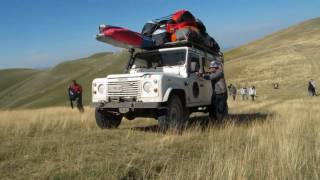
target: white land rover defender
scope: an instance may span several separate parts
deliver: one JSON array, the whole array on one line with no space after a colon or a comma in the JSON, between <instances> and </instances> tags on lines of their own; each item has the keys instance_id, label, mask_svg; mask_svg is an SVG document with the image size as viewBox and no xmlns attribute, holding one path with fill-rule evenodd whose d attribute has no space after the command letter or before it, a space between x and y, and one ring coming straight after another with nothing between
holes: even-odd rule
<instances>
[{"instance_id":1,"label":"white land rover defender","mask_svg":"<svg viewBox=\"0 0 320 180\"><path fill-rule=\"evenodd\" d=\"M144 51L135 53L133 51L127 66L127 74L113 74L109 75L105 78L98 78L93 80L92 87L92 103L96 107L95 116L97 124L100 128L115 128L119 126L123 117L132 120L137 117L152 117L158 120L160 130L165 130L170 127L177 128L182 128L192 112L203 111L207 111L211 101L212 90L211 81L203 79L195 74L198 72L204 73L208 64L212 61L219 61L223 65L223 57L222 53L214 53L198 45L187 43L180 44L169 43L157 49Z\"/></svg>"}]
</instances>

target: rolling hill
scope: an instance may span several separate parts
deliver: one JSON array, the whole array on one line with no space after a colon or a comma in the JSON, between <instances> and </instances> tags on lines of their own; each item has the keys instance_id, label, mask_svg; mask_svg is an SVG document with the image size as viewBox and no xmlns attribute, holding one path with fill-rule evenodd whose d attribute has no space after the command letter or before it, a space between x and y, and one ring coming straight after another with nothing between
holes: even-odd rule
<instances>
[{"instance_id":1,"label":"rolling hill","mask_svg":"<svg viewBox=\"0 0 320 180\"><path fill-rule=\"evenodd\" d=\"M316 18L288 28L251 43L229 51L226 54L226 71L228 82L235 84L239 87L253 85L257 86L257 91L261 98L261 99L272 98L288 99L306 96L307 92L307 82L312 78L319 82L320 82L320 28L320 18ZM279 83L281 89L275 90L273 89L273 83Z\"/></svg>"},{"instance_id":2,"label":"rolling hill","mask_svg":"<svg viewBox=\"0 0 320 180\"><path fill-rule=\"evenodd\" d=\"M14 69L0 71L1 80L0 81L0 107L5 109L10 108L34 108L50 106L64 106L69 104L67 97L67 89L72 79L76 79L83 87L85 96L84 97L84 103L89 104L91 96L91 83L94 78L99 77L103 77L110 73L116 73L121 72L126 62L126 60L129 56L125 53L99 53L89 57L62 63L51 69L47 70Z\"/></svg>"},{"instance_id":3,"label":"rolling hill","mask_svg":"<svg viewBox=\"0 0 320 180\"><path fill-rule=\"evenodd\" d=\"M291 99L306 96L306 90L307 82L311 77L320 83L320 74L319 70L320 64L320 18L316 18L288 28L279 32L270 35L264 38L232 50L225 53L226 60L225 67L226 76L229 83L235 84L238 87L256 85L258 94L260 100L269 99ZM83 85L84 91L84 104L90 104L91 92L91 83L94 78L99 77L103 77L111 73L117 73L121 72L129 57L127 53L101 53L82 59L64 62L51 69L45 70L20 69L0 70L0 108L4 109L11 108L34 108L50 106L63 106L69 104L67 97L66 90L71 80L76 79ZM277 82L280 85L280 89L274 90L272 85Z\"/></svg>"}]
</instances>

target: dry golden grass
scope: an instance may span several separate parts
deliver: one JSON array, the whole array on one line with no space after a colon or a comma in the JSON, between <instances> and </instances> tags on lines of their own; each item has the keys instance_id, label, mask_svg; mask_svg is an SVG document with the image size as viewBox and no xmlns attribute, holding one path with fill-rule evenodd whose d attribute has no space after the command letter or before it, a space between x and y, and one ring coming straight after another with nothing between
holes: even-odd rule
<instances>
[{"instance_id":1,"label":"dry golden grass","mask_svg":"<svg viewBox=\"0 0 320 180\"><path fill-rule=\"evenodd\" d=\"M185 131L182 135L157 133L147 128L136 128L143 126L153 126L157 121L147 119L132 121L124 121L120 128L115 130L100 130L95 126L93 110L88 108L84 114L80 114L74 110L63 108L53 108L33 110L0 111L0 179L7 179L147 179L320 179L320 126L319 99L308 98L297 100L283 101L249 102L229 101L231 115L227 119L225 124L213 126L203 131L196 125Z\"/></svg>"}]
</instances>

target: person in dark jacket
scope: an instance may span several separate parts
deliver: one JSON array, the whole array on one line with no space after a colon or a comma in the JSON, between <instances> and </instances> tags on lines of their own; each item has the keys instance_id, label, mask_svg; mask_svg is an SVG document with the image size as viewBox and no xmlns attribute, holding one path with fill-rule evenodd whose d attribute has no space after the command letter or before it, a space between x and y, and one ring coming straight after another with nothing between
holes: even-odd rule
<instances>
[{"instance_id":1,"label":"person in dark jacket","mask_svg":"<svg viewBox=\"0 0 320 180\"><path fill-rule=\"evenodd\" d=\"M214 61L213 60L210 64L209 69L209 73L207 74L202 75L204 79L211 80L211 81L213 92L211 99L211 106L209 112L209 116L211 121L214 121L221 122L226 114L228 113L228 109L227 100L228 96L226 84L224 77L224 74L221 68L221 63Z\"/></svg>"},{"instance_id":2,"label":"person in dark jacket","mask_svg":"<svg viewBox=\"0 0 320 180\"><path fill-rule=\"evenodd\" d=\"M231 96L231 89L233 85L231 84L229 84L227 88L228 88L229 96Z\"/></svg>"},{"instance_id":3,"label":"person in dark jacket","mask_svg":"<svg viewBox=\"0 0 320 180\"><path fill-rule=\"evenodd\" d=\"M70 102L70 104L73 109L74 105L73 107L73 101L76 101L77 108L78 108L80 112L84 112L84 108L82 102L82 89L81 85L76 82L76 80L72 80L72 84L69 86L68 91Z\"/></svg>"},{"instance_id":4,"label":"person in dark jacket","mask_svg":"<svg viewBox=\"0 0 320 180\"><path fill-rule=\"evenodd\" d=\"M230 93L229 93L231 97L232 95L232 98L235 102L237 94L237 89L233 84L230 89Z\"/></svg>"},{"instance_id":5,"label":"person in dark jacket","mask_svg":"<svg viewBox=\"0 0 320 180\"><path fill-rule=\"evenodd\" d=\"M316 89L316 85L314 80L312 78L308 83L308 90L309 96L317 96Z\"/></svg>"}]
</instances>

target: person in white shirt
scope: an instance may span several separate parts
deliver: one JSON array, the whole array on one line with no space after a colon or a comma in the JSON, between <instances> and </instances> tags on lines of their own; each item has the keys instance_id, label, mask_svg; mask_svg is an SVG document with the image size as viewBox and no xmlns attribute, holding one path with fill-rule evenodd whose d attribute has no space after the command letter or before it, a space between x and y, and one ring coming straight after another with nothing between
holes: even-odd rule
<instances>
[{"instance_id":1,"label":"person in white shirt","mask_svg":"<svg viewBox=\"0 0 320 180\"><path fill-rule=\"evenodd\" d=\"M242 100L248 100L248 91L246 87L242 87L240 90L240 93L242 97Z\"/></svg>"},{"instance_id":2,"label":"person in white shirt","mask_svg":"<svg viewBox=\"0 0 320 180\"><path fill-rule=\"evenodd\" d=\"M252 101L254 101L256 96L256 90L255 86L253 86L249 88L249 94L251 97Z\"/></svg>"}]
</instances>

